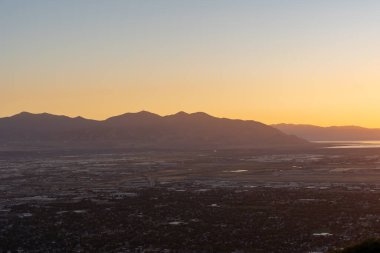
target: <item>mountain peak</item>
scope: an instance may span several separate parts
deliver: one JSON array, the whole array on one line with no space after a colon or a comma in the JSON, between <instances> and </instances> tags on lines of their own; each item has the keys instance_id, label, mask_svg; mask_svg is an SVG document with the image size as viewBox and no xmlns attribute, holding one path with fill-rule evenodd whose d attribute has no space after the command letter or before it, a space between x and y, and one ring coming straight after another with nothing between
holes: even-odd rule
<instances>
[{"instance_id":1,"label":"mountain peak","mask_svg":"<svg viewBox=\"0 0 380 253\"><path fill-rule=\"evenodd\" d=\"M111 122L117 124L124 124L132 122L139 122L139 123L156 120L162 117L158 115L147 111L143 111L132 113L127 113L120 115L108 118L106 121L107 122Z\"/></svg>"},{"instance_id":2,"label":"mountain peak","mask_svg":"<svg viewBox=\"0 0 380 253\"><path fill-rule=\"evenodd\" d=\"M32 113L24 111L10 117L11 118L20 118L18 119L27 118L27 119L31 118L52 117L58 117L58 116L51 114L44 112L46 113Z\"/></svg>"},{"instance_id":3,"label":"mountain peak","mask_svg":"<svg viewBox=\"0 0 380 253\"><path fill-rule=\"evenodd\" d=\"M166 116L166 117L181 118L210 118L214 118L214 117L208 114L203 112L187 113L183 111L181 111L175 114Z\"/></svg>"},{"instance_id":4,"label":"mountain peak","mask_svg":"<svg viewBox=\"0 0 380 253\"><path fill-rule=\"evenodd\" d=\"M180 111L175 114L173 115L176 116L188 116L189 114L183 111Z\"/></svg>"},{"instance_id":5,"label":"mountain peak","mask_svg":"<svg viewBox=\"0 0 380 253\"><path fill-rule=\"evenodd\" d=\"M21 112L10 117L27 117L35 115L36 114L33 114L29 112L28 112L25 111Z\"/></svg>"},{"instance_id":6,"label":"mountain peak","mask_svg":"<svg viewBox=\"0 0 380 253\"><path fill-rule=\"evenodd\" d=\"M165 116L164 118L182 119L188 118L190 114L183 111L180 111L174 114Z\"/></svg>"},{"instance_id":7,"label":"mountain peak","mask_svg":"<svg viewBox=\"0 0 380 253\"><path fill-rule=\"evenodd\" d=\"M194 112L196 113L191 113L190 115L195 117L210 118L216 118L204 112Z\"/></svg>"},{"instance_id":8,"label":"mountain peak","mask_svg":"<svg viewBox=\"0 0 380 253\"><path fill-rule=\"evenodd\" d=\"M142 110L142 111L134 113L130 113L133 114L138 115L151 116L155 117L160 116L156 114L145 110Z\"/></svg>"}]
</instances>

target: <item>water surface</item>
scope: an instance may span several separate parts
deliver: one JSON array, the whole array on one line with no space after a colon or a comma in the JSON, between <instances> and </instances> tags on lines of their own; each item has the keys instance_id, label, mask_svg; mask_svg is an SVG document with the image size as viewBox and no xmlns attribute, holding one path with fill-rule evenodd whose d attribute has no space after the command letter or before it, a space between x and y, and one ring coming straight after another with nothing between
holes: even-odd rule
<instances>
[{"instance_id":1,"label":"water surface","mask_svg":"<svg viewBox=\"0 0 380 253\"><path fill-rule=\"evenodd\" d=\"M316 143L325 144L330 145L325 148L336 149L345 149L364 148L380 148L380 141L378 140L374 140L376 141L314 141L314 143Z\"/></svg>"}]
</instances>

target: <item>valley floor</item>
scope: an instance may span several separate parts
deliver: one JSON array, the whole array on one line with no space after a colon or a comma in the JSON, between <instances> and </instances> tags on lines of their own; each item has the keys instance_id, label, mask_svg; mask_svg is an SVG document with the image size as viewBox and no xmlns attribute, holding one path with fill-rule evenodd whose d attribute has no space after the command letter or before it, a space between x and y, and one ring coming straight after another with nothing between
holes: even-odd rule
<instances>
[{"instance_id":1,"label":"valley floor","mask_svg":"<svg viewBox=\"0 0 380 253\"><path fill-rule=\"evenodd\" d=\"M367 238L380 236L380 149L311 149L300 151L266 151L250 150L165 152L161 151L145 151L73 152L69 151L23 152L0 152L0 252L14 251L27 252L236 252L326 252Z\"/></svg>"}]
</instances>

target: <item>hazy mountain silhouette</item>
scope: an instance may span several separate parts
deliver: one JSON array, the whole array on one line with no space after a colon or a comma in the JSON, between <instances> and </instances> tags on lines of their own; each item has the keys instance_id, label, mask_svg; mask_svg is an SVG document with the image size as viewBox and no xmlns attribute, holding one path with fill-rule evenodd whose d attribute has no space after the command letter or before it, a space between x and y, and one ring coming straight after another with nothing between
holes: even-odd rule
<instances>
[{"instance_id":1,"label":"hazy mountain silhouette","mask_svg":"<svg viewBox=\"0 0 380 253\"><path fill-rule=\"evenodd\" d=\"M296 135L307 140L312 141L355 141L376 140L380 140L380 129L376 129L366 128L355 126L339 126L323 127L311 125L285 124L277 124L272 126L287 134Z\"/></svg>"},{"instance_id":2,"label":"hazy mountain silhouette","mask_svg":"<svg viewBox=\"0 0 380 253\"><path fill-rule=\"evenodd\" d=\"M278 130L267 125L254 121L233 120L224 118L217 118L201 112L188 114L183 111L173 115L163 116L143 111L136 113L128 113L110 118L103 121L90 120L79 117L73 118L48 114L33 114L25 112L6 118L0 118L0 145L5 146L62 147L91 147L95 148L120 147L145 148L251 148L281 147L307 145L308 142L297 137L285 134Z\"/></svg>"}]
</instances>

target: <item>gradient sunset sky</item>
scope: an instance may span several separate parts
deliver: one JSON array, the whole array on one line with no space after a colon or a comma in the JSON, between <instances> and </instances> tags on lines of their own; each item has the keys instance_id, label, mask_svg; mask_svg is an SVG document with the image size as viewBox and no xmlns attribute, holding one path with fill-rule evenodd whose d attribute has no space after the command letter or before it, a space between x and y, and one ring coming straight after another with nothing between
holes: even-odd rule
<instances>
[{"instance_id":1,"label":"gradient sunset sky","mask_svg":"<svg viewBox=\"0 0 380 253\"><path fill-rule=\"evenodd\" d=\"M100 119L127 112L146 110L164 115L183 110L188 112L203 111L216 116L257 120L266 123L305 123L321 125L359 125L369 127L380 127L380 0L317 0L313 1L299 0L135 0L32 0L0 0L0 117L8 116L22 111L43 112Z\"/></svg>"}]
</instances>

